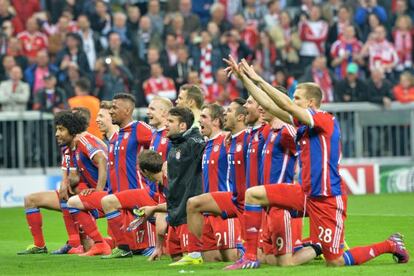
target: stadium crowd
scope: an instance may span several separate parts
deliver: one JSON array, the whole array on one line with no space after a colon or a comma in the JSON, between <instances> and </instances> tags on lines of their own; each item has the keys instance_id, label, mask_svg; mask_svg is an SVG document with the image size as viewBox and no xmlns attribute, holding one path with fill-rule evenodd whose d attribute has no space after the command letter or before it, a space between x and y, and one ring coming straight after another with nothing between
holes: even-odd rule
<instances>
[{"instance_id":1,"label":"stadium crowd","mask_svg":"<svg viewBox=\"0 0 414 276\"><path fill-rule=\"evenodd\" d=\"M0 102L2 111L23 110L38 110L53 112L76 106L88 106L95 117L101 100L111 100L116 93L123 92L131 93L137 98L137 107L146 106L156 94L175 101L178 87L186 83L202 85L206 102L216 102L226 105L239 96L246 98L247 93L236 78L227 79L222 58L231 54L238 59L246 58L265 79L273 84L287 87L291 95L299 81L313 81L320 85L324 93L323 102L348 102L367 101L388 106L394 99L404 103L414 101L413 58L413 35L414 1L410 0L328 0L216 0L128 0L107 1L103 0L0 0L0 81Z\"/></svg>"}]
</instances>

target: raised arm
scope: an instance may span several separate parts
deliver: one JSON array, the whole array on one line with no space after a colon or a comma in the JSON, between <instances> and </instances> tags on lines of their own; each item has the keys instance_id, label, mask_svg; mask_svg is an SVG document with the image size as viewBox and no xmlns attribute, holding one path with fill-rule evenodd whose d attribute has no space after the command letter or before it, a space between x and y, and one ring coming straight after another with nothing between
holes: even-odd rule
<instances>
[{"instance_id":1,"label":"raised arm","mask_svg":"<svg viewBox=\"0 0 414 276\"><path fill-rule=\"evenodd\" d=\"M278 107L288 113L289 115L298 120L302 123L307 125L312 126L312 119L310 114L307 109L303 108L296 104L286 95L268 83L256 73L252 67L243 59L241 65L241 67L244 73L257 84ZM298 101L302 95L298 95L295 91L295 97ZM289 123L293 123L291 119ZM305 100L304 98L300 100Z\"/></svg>"}]
</instances>

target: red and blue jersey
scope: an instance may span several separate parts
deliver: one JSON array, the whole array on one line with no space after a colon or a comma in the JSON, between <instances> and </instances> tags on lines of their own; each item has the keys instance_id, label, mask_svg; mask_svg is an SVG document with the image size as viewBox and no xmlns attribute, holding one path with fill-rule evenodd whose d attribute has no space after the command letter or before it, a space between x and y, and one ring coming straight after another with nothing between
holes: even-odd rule
<instances>
[{"instance_id":1,"label":"red and blue jersey","mask_svg":"<svg viewBox=\"0 0 414 276\"><path fill-rule=\"evenodd\" d=\"M153 150L159 153L162 157L163 162L167 160L168 153L171 147L171 143L167 137L167 132L165 128L161 128L153 131L152 137L149 150ZM165 195L164 191L168 184L167 178L165 178L163 183L159 183L153 182L146 180L146 188L150 196L157 202L161 203L165 202Z\"/></svg>"},{"instance_id":2,"label":"red and blue jersey","mask_svg":"<svg viewBox=\"0 0 414 276\"><path fill-rule=\"evenodd\" d=\"M89 188L96 188L98 179L98 168L94 162L93 159L96 154L100 152L104 154L105 158L107 158L107 148L104 142L95 136L89 133L85 133L76 137L78 140L74 149L71 149L71 156L73 163L77 170L80 176L80 182L83 182L87 184Z\"/></svg>"},{"instance_id":3,"label":"red and blue jersey","mask_svg":"<svg viewBox=\"0 0 414 276\"><path fill-rule=\"evenodd\" d=\"M76 170L76 168L73 163L73 161L71 157L71 152L69 147L65 146L64 146L62 147L61 148L61 153L62 157L61 164L61 169L66 172L66 175L69 175L69 172L75 170Z\"/></svg>"},{"instance_id":4,"label":"red and blue jersey","mask_svg":"<svg viewBox=\"0 0 414 276\"><path fill-rule=\"evenodd\" d=\"M260 184L260 178L261 173L260 168L262 165L262 155L261 153L266 140L268 135L271 130L270 124L262 124L251 129L250 133L249 142L247 147L246 166L246 189L253 186Z\"/></svg>"},{"instance_id":5,"label":"red and blue jersey","mask_svg":"<svg viewBox=\"0 0 414 276\"><path fill-rule=\"evenodd\" d=\"M226 134L220 133L214 137L208 140L203 154L202 163L202 173L203 193L207 193L221 191L231 191L230 187L227 184L227 170L228 166L227 153L226 145L225 144Z\"/></svg>"},{"instance_id":6,"label":"red and blue jersey","mask_svg":"<svg viewBox=\"0 0 414 276\"><path fill-rule=\"evenodd\" d=\"M244 199L246 187L246 159L247 149L249 138L249 131L246 129L234 135L232 135L229 147L228 148L228 152L227 185L230 189L233 194L233 201L239 209L244 209Z\"/></svg>"},{"instance_id":7,"label":"red and blue jersey","mask_svg":"<svg viewBox=\"0 0 414 276\"><path fill-rule=\"evenodd\" d=\"M118 132L115 132L110 139L106 140L105 141L106 144L108 148L108 176L107 180L108 186L108 193L113 193L113 191L117 192L117 186L112 184L114 183L113 182L116 178L116 171L114 167L114 159L115 161L114 150L115 144L118 139Z\"/></svg>"},{"instance_id":8,"label":"red and blue jersey","mask_svg":"<svg viewBox=\"0 0 414 276\"><path fill-rule=\"evenodd\" d=\"M293 183L295 171L296 155L296 145L295 141L296 133L296 129L290 125L286 125L277 130L274 129L269 135L263 147L262 154L261 179L261 183L267 185L267 184L286 183Z\"/></svg>"},{"instance_id":9,"label":"red and blue jersey","mask_svg":"<svg viewBox=\"0 0 414 276\"><path fill-rule=\"evenodd\" d=\"M309 196L318 197L322 196L326 197L333 196L342 195L345 191L341 177L339 173L339 163L341 156L341 137L339 123L333 115L324 111L317 111L312 109L308 109L311 123L309 127L295 119L291 121L298 127L296 141L299 148L299 161L300 171L299 180L305 193Z\"/></svg>"},{"instance_id":10,"label":"red and blue jersey","mask_svg":"<svg viewBox=\"0 0 414 276\"><path fill-rule=\"evenodd\" d=\"M152 137L152 132L150 126L143 122L139 121L134 121L129 124L120 130L117 136L111 141L110 148L110 181L113 193L114 193L130 189L144 188L146 184L137 166L138 153L144 149L149 147Z\"/></svg>"}]
</instances>

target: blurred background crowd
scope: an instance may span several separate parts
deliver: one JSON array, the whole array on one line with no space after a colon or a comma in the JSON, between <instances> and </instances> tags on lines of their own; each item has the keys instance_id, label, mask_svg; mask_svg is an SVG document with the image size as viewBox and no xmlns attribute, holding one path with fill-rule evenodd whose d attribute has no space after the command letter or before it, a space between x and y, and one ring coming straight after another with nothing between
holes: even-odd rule
<instances>
[{"instance_id":1,"label":"blurred background crowd","mask_svg":"<svg viewBox=\"0 0 414 276\"><path fill-rule=\"evenodd\" d=\"M176 100L178 87L185 83L198 84L204 88L206 102L216 102L225 105L238 96L246 97L246 93L236 79L225 76L222 59L230 54L238 59L245 58L269 81L276 85L283 85L292 93L297 83L303 81L315 81L324 90L324 102L353 102L366 101L387 106L393 101L414 102L413 59L413 34L414 0L181 0L0 0L0 102L2 111L40 110L46 112L56 112L62 109L80 105L98 106L99 100L109 100L118 92L128 92L135 95L138 107L145 106L156 94Z\"/></svg>"}]
</instances>

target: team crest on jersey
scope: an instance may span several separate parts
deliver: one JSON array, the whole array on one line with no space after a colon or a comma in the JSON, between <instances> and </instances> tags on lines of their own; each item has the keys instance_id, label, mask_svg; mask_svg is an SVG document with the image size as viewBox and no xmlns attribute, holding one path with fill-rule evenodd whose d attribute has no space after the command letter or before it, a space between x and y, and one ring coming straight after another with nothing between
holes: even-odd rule
<instances>
[{"instance_id":1,"label":"team crest on jersey","mask_svg":"<svg viewBox=\"0 0 414 276\"><path fill-rule=\"evenodd\" d=\"M241 144L237 144L236 147L236 152L240 152L242 149L242 145Z\"/></svg>"},{"instance_id":2,"label":"team crest on jersey","mask_svg":"<svg viewBox=\"0 0 414 276\"><path fill-rule=\"evenodd\" d=\"M161 139L161 144L165 144L166 142L166 138L165 137Z\"/></svg>"},{"instance_id":3,"label":"team crest on jersey","mask_svg":"<svg viewBox=\"0 0 414 276\"><path fill-rule=\"evenodd\" d=\"M128 139L130 132L129 134L128 132L124 134L124 138L122 139Z\"/></svg>"},{"instance_id":4,"label":"team crest on jersey","mask_svg":"<svg viewBox=\"0 0 414 276\"><path fill-rule=\"evenodd\" d=\"M213 149L214 152L217 152L218 151L220 146L219 145L215 145Z\"/></svg>"},{"instance_id":5,"label":"team crest on jersey","mask_svg":"<svg viewBox=\"0 0 414 276\"><path fill-rule=\"evenodd\" d=\"M178 151L176 153L176 158L178 161L181 157L181 153L182 152Z\"/></svg>"}]
</instances>

